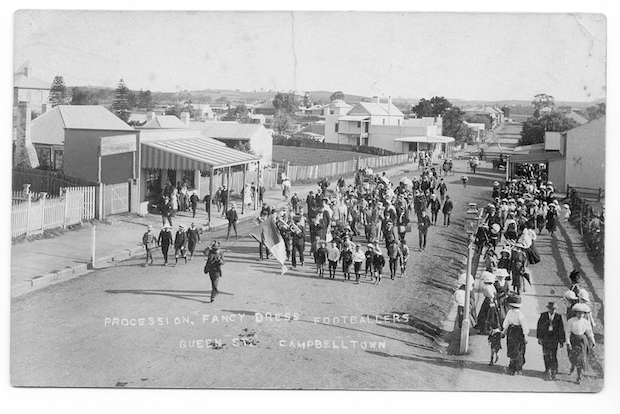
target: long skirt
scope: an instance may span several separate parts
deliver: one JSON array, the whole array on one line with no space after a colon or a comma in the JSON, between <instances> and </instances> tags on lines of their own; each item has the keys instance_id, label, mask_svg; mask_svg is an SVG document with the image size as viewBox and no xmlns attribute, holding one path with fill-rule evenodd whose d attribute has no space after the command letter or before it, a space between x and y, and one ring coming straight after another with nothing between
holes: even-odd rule
<instances>
[{"instance_id":1,"label":"long skirt","mask_svg":"<svg viewBox=\"0 0 620 414\"><path fill-rule=\"evenodd\" d=\"M591 345L589 339L585 335L581 335L571 334L570 343L571 341L571 348L568 352L568 356L570 361L572 365L578 368L583 369L587 368L589 357L591 350Z\"/></svg>"},{"instance_id":2,"label":"long skirt","mask_svg":"<svg viewBox=\"0 0 620 414\"><path fill-rule=\"evenodd\" d=\"M499 328L501 325L499 312L496 306L491 306L492 304L491 299L485 298L477 318L477 323L475 327L477 329L484 332L489 331L494 328Z\"/></svg>"},{"instance_id":3,"label":"long skirt","mask_svg":"<svg viewBox=\"0 0 620 414\"><path fill-rule=\"evenodd\" d=\"M540 256L538 252L536 247L535 242L532 241L532 243L530 247L524 250L528 260L528 263L533 264L539 263L541 261Z\"/></svg>"},{"instance_id":4,"label":"long skirt","mask_svg":"<svg viewBox=\"0 0 620 414\"><path fill-rule=\"evenodd\" d=\"M521 371L525 361L525 353L526 349L525 338L523 334L522 327L519 325L510 325L507 330L507 355L510 359L509 370L512 373Z\"/></svg>"},{"instance_id":5,"label":"long skirt","mask_svg":"<svg viewBox=\"0 0 620 414\"><path fill-rule=\"evenodd\" d=\"M537 216L536 217L536 226L540 233L545 227L545 218L543 215L539 215Z\"/></svg>"}]
</instances>

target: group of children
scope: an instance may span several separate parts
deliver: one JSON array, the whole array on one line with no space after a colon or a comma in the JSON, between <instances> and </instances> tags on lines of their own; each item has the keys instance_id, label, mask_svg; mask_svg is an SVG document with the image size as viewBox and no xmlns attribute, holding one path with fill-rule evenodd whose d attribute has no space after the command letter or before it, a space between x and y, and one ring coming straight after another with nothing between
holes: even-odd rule
<instances>
[{"instance_id":1,"label":"group of children","mask_svg":"<svg viewBox=\"0 0 620 414\"><path fill-rule=\"evenodd\" d=\"M336 240L332 240L329 244L315 236L311 249L316 267L316 271L320 277L324 277L326 264L327 265L330 279L335 279L338 263L342 262L343 281L351 280L351 265L353 265L353 272L355 276L355 284L359 284L362 271L362 265L364 265L364 277L369 278L377 286L380 282L386 261L378 241L368 244L366 253L361 250L362 245L353 243L347 236L338 248ZM404 239L395 241L387 246L390 274L390 278L394 280L399 269L400 277L404 277L409 256L409 247Z\"/></svg>"}]
</instances>

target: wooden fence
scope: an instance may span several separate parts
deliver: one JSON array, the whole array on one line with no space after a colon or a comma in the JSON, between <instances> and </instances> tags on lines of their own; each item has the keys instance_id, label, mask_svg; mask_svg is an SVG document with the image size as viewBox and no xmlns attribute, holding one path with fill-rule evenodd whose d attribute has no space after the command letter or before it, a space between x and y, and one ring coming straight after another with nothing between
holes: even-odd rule
<instances>
[{"instance_id":1,"label":"wooden fence","mask_svg":"<svg viewBox=\"0 0 620 414\"><path fill-rule=\"evenodd\" d=\"M64 227L70 225L80 223L81 221L95 218L96 192L96 187L70 187L62 190L60 197L49 197L45 193L39 194L39 199L35 201L31 192L20 196L14 191L13 196L11 216L11 233L13 238L25 235L37 234L49 229Z\"/></svg>"},{"instance_id":2,"label":"wooden fence","mask_svg":"<svg viewBox=\"0 0 620 414\"><path fill-rule=\"evenodd\" d=\"M374 168L378 168L401 164L408 162L409 154L399 154L379 157L361 158L347 161L335 162L326 164L306 166L288 166L287 176L290 178L291 182L296 182L309 179L315 179L335 177L353 173L358 169L367 167Z\"/></svg>"},{"instance_id":3,"label":"wooden fence","mask_svg":"<svg viewBox=\"0 0 620 414\"><path fill-rule=\"evenodd\" d=\"M129 182L110 185L104 185L103 192L103 216L105 217L109 215L124 213L129 211Z\"/></svg>"},{"instance_id":4,"label":"wooden fence","mask_svg":"<svg viewBox=\"0 0 620 414\"><path fill-rule=\"evenodd\" d=\"M258 171L247 171L244 184L243 175L243 171L232 172L230 178L230 183L227 182L227 177L226 173L214 176L213 184L215 192L219 186L227 184L228 189L234 193L239 194L243 188L245 183L250 184L254 182L257 186L259 182L258 175ZM278 187L278 166L276 163L276 166L271 168L263 169L262 176L262 181L266 189L272 189Z\"/></svg>"}]
</instances>

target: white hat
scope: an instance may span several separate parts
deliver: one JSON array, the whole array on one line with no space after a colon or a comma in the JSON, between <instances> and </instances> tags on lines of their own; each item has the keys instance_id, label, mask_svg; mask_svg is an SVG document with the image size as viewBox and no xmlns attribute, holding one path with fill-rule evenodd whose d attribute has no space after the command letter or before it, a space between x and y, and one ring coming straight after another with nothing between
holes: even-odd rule
<instances>
[{"instance_id":1,"label":"white hat","mask_svg":"<svg viewBox=\"0 0 620 414\"><path fill-rule=\"evenodd\" d=\"M589 306L585 304L581 303L577 303L579 304L575 304L572 308L573 312L583 312L587 313L591 312L591 310Z\"/></svg>"},{"instance_id":2,"label":"white hat","mask_svg":"<svg viewBox=\"0 0 620 414\"><path fill-rule=\"evenodd\" d=\"M574 291L570 290L566 291L564 295L563 295L565 299L570 300L577 300L577 296Z\"/></svg>"},{"instance_id":3,"label":"white hat","mask_svg":"<svg viewBox=\"0 0 620 414\"><path fill-rule=\"evenodd\" d=\"M582 299L588 302L590 301L590 297L589 293L585 290L584 289L580 289L580 290L577 296L578 296L578 298Z\"/></svg>"},{"instance_id":4,"label":"white hat","mask_svg":"<svg viewBox=\"0 0 620 414\"><path fill-rule=\"evenodd\" d=\"M467 274L465 273L461 273L463 274L460 274L457 280L457 287L459 287L465 284L466 284L466 280ZM474 284L474 280L473 276L470 280L470 285L472 285Z\"/></svg>"},{"instance_id":5,"label":"white hat","mask_svg":"<svg viewBox=\"0 0 620 414\"><path fill-rule=\"evenodd\" d=\"M503 268L497 268L495 272L495 276L498 278L505 278L509 276L507 269Z\"/></svg>"},{"instance_id":6,"label":"white hat","mask_svg":"<svg viewBox=\"0 0 620 414\"><path fill-rule=\"evenodd\" d=\"M483 283L488 284L492 283L496 280L496 276L492 273L487 271L483 271L482 274L481 273Z\"/></svg>"}]
</instances>

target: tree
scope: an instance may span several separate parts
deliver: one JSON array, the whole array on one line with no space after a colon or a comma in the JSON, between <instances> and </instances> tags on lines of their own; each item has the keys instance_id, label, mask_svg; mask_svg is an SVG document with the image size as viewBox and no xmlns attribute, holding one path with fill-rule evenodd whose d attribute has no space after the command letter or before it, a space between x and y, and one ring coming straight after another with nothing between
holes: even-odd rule
<instances>
[{"instance_id":1,"label":"tree","mask_svg":"<svg viewBox=\"0 0 620 414\"><path fill-rule=\"evenodd\" d=\"M242 123L249 123L249 110L245 104L240 104L235 107L231 107L223 118L224 121L232 121L236 120Z\"/></svg>"},{"instance_id":2,"label":"tree","mask_svg":"<svg viewBox=\"0 0 620 414\"><path fill-rule=\"evenodd\" d=\"M491 129L492 125L492 119L490 115L486 114L483 115L481 114L467 118L465 122L472 123L482 123L485 125L485 129Z\"/></svg>"},{"instance_id":3,"label":"tree","mask_svg":"<svg viewBox=\"0 0 620 414\"><path fill-rule=\"evenodd\" d=\"M473 135L469 127L465 123L465 113L457 107L453 107L447 110L446 110L443 116L442 131L442 135L453 137L458 142L470 142Z\"/></svg>"},{"instance_id":4,"label":"tree","mask_svg":"<svg viewBox=\"0 0 620 414\"><path fill-rule=\"evenodd\" d=\"M255 154L250 145L250 141L239 141L234 147L234 149L247 153L255 155Z\"/></svg>"},{"instance_id":5,"label":"tree","mask_svg":"<svg viewBox=\"0 0 620 414\"><path fill-rule=\"evenodd\" d=\"M49 101L52 107L65 104L67 103L67 93L66 86L64 80L62 76L55 76L52 85L49 96Z\"/></svg>"},{"instance_id":6,"label":"tree","mask_svg":"<svg viewBox=\"0 0 620 414\"><path fill-rule=\"evenodd\" d=\"M308 108L312 106L312 102L310 94L307 92L305 92L302 98L301 102L304 107Z\"/></svg>"},{"instance_id":7,"label":"tree","mask_svg":"<svg viewBox=\"0 0 620 414\"><path fill-rule=\"evenodd\" d=\"M195 111L193 107L190 102L186 102L182 104L178 103L173 106L166 108L165 115L173 115L179 118L180 118L180 114L184 112L188 112L190 114L190 118L196 117L195 116Z\"/></svg>"},{"instance_id":8,"label":"tree","mask_svg":"<svg viewBox=\"0 0 620 414\"><path fill-rule=\"evenodd\" d=\"M128 121L131 115L130 96L130 91L125 84L122 78L121 79L116 90L115 95L115 99L112 105L113 113L125 122L129 122Z\"/></svg>"},{"instance_id":9,"label":"tree","mask_svg":"<svg viewBox=\"0 0 620 414\"><path fill-rule=\"evenodd\" d=\"M454 106L444 97L435 96L429 100L422 98L418 104L418 105L412 107L412 111L415 113L417 118L426 117L432 117L443 116L446 111Z\"/></svg>"},{"instance_id":10,"label":"tree","mask_svg":"<svg viewBox=\"0 0 620 414\"><path fill-rule=\"evenodd\" d=\"M601 117L606 115L606 103L599 103L599 104L589 107L586 110L588 119L591 120L597 119Z\"/></svg>"},{"instance_id":11,"label":"tree","mask_svg":"<svg viewBox=\"0 0 620 414\"><path fill-rule=\"evenodd\" d=\"M90 105L92 104L89 93L80 89L77 87L73 87L72 92L71 105Z\"/></svg>"},{"instance_id":12,"label":"tree","mask_svg":"<svg viewBox=\"0 0 620 414\"><path fill-rule=\"evenodd\" d=\"M542 143L544 142L545 132L563 132L576 127L579 125L576 121L565 116L565 114L558 112L552 112L538 118L534 117L530 117L524 122L521 133L520 145L528 145Z\"/></svg>"},{"instance_id":13,"label":"tree","mask_svg":"<svg viewBox=\"0 0 620 414\"><path fill-rule=\"evenodd\" d=\"M337 100L344 100L345 98L345 96L343 92L341 91L336 91L330 96L330 100L332 101Z\"/></svg>"},{"instance_id":14,"label":"tree","mask_svg":"<svg viewBox=\"0 0 620 414\"><path fill-rule=\"evenodd\" d=\"M549 95L542 93L544 94L539 94L535 95L534 99L531 104L535 107L534 115L533 116L537 118L540 116L540 111L544 108L548 107L549 108L553 108L555 105L553 96Z\"/></svg>"},{"instance_id":15,"label":"tree","mask_svg":"<svg viewBox=\"0 0 620 414\"><path fill-rule=\"evenodd\" d=\"M283 134L292 127L293 123L290 115L283 110L279 110L274 117L272 126L279 134Z\"/></svg>"},{"instance_id":16,"label":"tree","mask_svg":"<svg viewBox=\"0 0 620 414\"><path fill-rule=\"evenodd\" d=\"M510 118L510 108L506 105L504 105L501 109L504 114L505 119L506 118Z\"/></svg>"},{"instance_id":17,"label":"tree","mask_svg":"<svg viewBox=\"0 0 620 414\"><path fill-rule=\"evenodd\" d=\"M288 114L294 114L296 110L298 110L299 106L299 102L297 97L293 94L289 93L277 93L272 103L276 110L280 111L280 110L285 112Z\"/></svg>"},{"instance_id":18,"label":"tree","mask_svg":"<svg viewBox=\"0 0 620 414\"><path fill-rule=\"evenodd\" d=\"M137 100L138 107L141 108L148 110L152 109L154 105L151 91L149 90L144 91L140 90L138 93Z\"/></svg>"}]
</instances>

